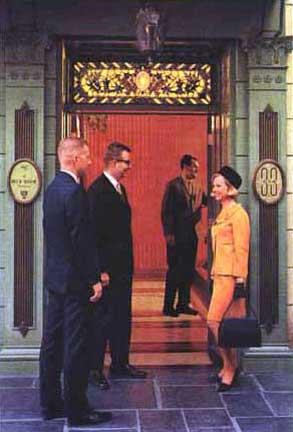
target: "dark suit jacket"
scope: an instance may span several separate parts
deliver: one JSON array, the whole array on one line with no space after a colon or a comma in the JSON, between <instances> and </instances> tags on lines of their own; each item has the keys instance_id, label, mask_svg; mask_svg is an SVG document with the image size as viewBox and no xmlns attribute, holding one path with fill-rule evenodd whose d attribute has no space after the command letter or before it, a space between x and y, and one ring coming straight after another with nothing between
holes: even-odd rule
<instances>
[{"instance_id":1,"label":"dark suit jacket","mask_svg":"<svg viewBox=\"0 0 293 432\"><path fill-rule=\"evenodd\" d=\"M125 188L121 185L123 197L117 192L111 183L103 173L93 182L88 191L91 221L95 231L95 239L98 250L101 266L101 270L107 272L111 275L131 275L133 271L133 255L131 225L131 209L127 199Z\"/></svg>"},{"instance_id":2,"label":"dark suit jacket","mask_svg":"<svg viewBox=\"0 0 293 432\"><path fill-rule=\"evenodd\" d=\"M100 272L96 247L94 245L90 225L86 194L81 185L77 184L69 174L61 171L56 176L45 192L43 209L44 213L43 223L46 245L46 274L45 283L48 290L59 294L88 292L87 287L99 281Z\"/></svg>"},{"instance_id":3,"label":"dark suit jacket","mask_svg":"<svg viewBox=\"0 0 293 432\"><path fill-rule=\"evenodd\" d=\"M166 187L162 202L161 217L164 235L175 235L175 243L190 243L196 240L197 236L194 228L196 223L201 219L201 210L200 208L194 212L192 209L191 203L187 199L185 187L182 177L177 177L169 182ZM206 205L206 196L203 194L203 204Z\"/></svg>"}]
</instances>

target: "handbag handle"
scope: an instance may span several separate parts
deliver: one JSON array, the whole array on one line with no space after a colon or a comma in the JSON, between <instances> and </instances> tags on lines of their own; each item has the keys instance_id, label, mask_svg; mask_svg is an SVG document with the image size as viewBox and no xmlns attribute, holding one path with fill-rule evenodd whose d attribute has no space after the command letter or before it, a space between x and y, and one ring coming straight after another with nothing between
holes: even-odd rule
<instances>
[{"instance_id":1,"label":"handbag handle","mask_svg":"<svg viewBox=\"0 0 293 432\"><path fill-rule=\"evenodd\" d=\"M250 303L249 304L248 297L246 297L246 304L247 316L251 315L250 314L250 312L252 312L255 318L258 320L257 314L256 313L254 309Z\"/></svg>"},{"instance_id":2,"label":"handbag handle","mask_svg":"<svg viewBox=\"0 0 293 432\"><path fill-rule=\"evenodd\" d=\"M244 283L237 283L236 282L233 296L233 300L241 298L245 298L246 302L246 312L247 310L246 316L250 316L250 312L252 312L255 318L258 319L254 309L250 304L248 300L248 296L247 291L245 288Z\"/></svg>"}]
</instances>

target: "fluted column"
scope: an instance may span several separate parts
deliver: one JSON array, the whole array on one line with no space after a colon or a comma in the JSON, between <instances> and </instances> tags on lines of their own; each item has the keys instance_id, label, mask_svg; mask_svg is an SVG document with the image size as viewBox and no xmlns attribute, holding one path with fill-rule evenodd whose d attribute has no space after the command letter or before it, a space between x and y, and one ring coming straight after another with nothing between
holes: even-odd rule
<instances>
[{"instance_id":1,"label":"fluted column","mask_svg":"<svg viewBox=\"0 0 293 432\"><path fill-rule=\"evenodd\" d=\"M287 195L287 231L288 253L287 271L288 277L288 288L287 299L288 305L287 309L288 323L288 334L291 347L293 347L293 175L292 177L293 167L293 0L286 0L285 11L286 11L285 18L285 24L286 36L291 39L291 45L288 50L287 73L287 118L286 122L287 126L287 172L292 174L288 175Z\"/></svg>"},{"instance_id":2,"label":"fluted column","mask_svg":"<svg viewBox=\"0 0 293 432\"><path fill-rule=\"evenodd\" d=\"M286 193L278 203L266 205L258 199L250 187L249 198L249 207L252 224L250 272L250 301L257 313L262 326L263 334L263 347L247 349L244 356L244 364L246 368L270 368L283 367L292 362L293 353L288 346L287 317L287 250L288 246L286 229L287 211ZM248 80L249 170L249 178L252 183L257 165L265 159L272 159L279 164L286 176L287 171L286 162L286 100L287 94L286 75L288 40L284 38L263 38L248 43L246 47L248 62Z\"/></svg>"},{"instance_id":3,"label":"fluted column","mask_svg":"<svg viewBox=\"0 0 293 432\"><path fill-rule=\"evenodd\" d=\"M4 219L5 241L3 260L5 264L3 292L3 322L0 352L0 370L9 370L9 365L15 370L18 364L22 370L28 366L28 370L34 369L38 359L39 348L42 331L43 311L43 297L42 293L43 279L43 247L42 224L42 194L31 204L25 205L16 203L5 185L4 196ZM6 29L4 36L5 53L4 62L5 73L4 81L5 133L4 137L5 179L6 186L10 168L15 160L21 158L28 158L34 160L43 175L44 163L44 101L45 51L48 46L48 41L46 35L30 27Z\"/></svg>"}]
</instances>

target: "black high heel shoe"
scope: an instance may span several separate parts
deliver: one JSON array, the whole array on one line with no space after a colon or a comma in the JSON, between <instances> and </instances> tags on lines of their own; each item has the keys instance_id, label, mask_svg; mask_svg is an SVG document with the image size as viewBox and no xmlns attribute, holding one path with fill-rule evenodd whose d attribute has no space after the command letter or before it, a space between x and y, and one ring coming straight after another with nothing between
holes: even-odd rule
<instances>
[{"instance_id":1,"label":"black high heel shoe","mask_svg":"<svg viewBox=\"0 0 293 432\"><path fill-rule=\"evenodd\" d=\"M233 387L233 383L229 384L228 384L221 382L218 387L217 390L217 392L223 392L228 391Z\"/></svg>"},{"instance_id":2,"label":"black high heel shoe","mask_svg":"<svg viewBox=\"0 0 293 432\"><path fill-rule=\"evenodd\" d=\"M217 389L217 392L223 392L228 391L236 384L241 371L240 370L239 368L236 368L231 382L230 384L225 383L221 381Z\"/></svg>"},{"instance_id":3,"label":"black high heel shoe","mask_svg":"<svg viewBox=\"0 0 293 432\"><path fill-rule=\"evenodd\" d=\"M215 382L219 384L220 383L221 383L222 378L219 376L217 372L216 372L212 374L208 377L208 381L211 383L215 383Z\"/></svg>"},{"instance_id":4,"label":"black high heel shoe","mask_svg":"<svg viewBox=\"0 0 293 432\"><path fill-rule=\"evenodd\" d=\"M232 383L234 385L236 384L238 380L241 373L241 370L238 366L235 370L235 371Z\"/></svg>"}]
</instances>

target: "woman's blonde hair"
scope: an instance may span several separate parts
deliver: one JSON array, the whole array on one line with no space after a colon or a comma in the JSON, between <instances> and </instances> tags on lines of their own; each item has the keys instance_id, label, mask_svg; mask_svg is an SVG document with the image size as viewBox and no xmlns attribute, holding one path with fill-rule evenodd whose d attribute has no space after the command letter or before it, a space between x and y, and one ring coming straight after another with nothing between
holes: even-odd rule
<instances>
[{"instance_id":1,"label":"woman's blonde hair","mask_svg":"<svg viewBox=\"0 0 293 432\"><path fill-rule=\"evenodd\" d=\"M238 196L239 192L222 174L218 173L214 173L212 177L212 182L213 182L215 178L220 176L224 179L226 186L227 184L228 190L228 196L233 197L231 198L236 198Z\"/></svg>"}]
</instances>

